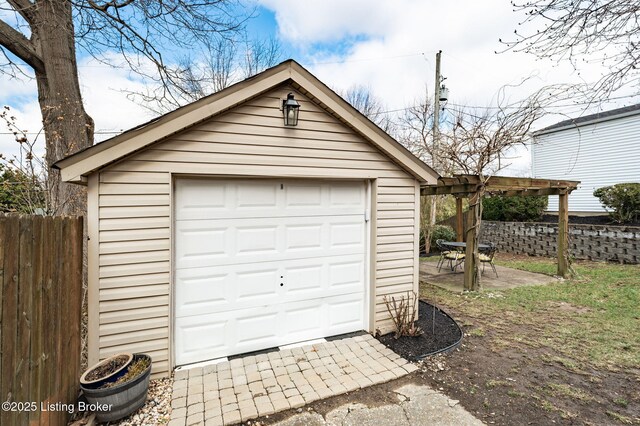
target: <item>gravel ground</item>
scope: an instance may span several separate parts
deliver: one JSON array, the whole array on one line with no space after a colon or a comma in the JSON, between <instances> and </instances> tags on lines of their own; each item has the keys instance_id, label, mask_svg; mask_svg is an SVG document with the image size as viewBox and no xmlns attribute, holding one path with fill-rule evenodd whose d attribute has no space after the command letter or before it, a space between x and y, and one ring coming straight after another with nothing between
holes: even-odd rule
<instances>
[{"instance_id":1,"label":"gravel ground","mask_svg":"<svg viewBox=\"0 0 640 426\"><path fill-rule=\"evenodd\" d=\"M105 423L99 425L134 426L161 425L169 423L171 412L172 378L164 378L150 381L146 404L128 417L117 422ZM87 424L90 416L89 412L75 414L69 423L70 426L82 426Z\"/></svg>"},{"instance_id":2,"label":"gravel ground","mask_svg":"<svg viewBox=\"0 0 640 426\"><path fill-rule=\"evenodd\" d=\"M171 394L173 378L164 378L150 381L149 389L147 399L145 405L128 417L116 423L108 423L109 425L128 426L157 425L167 424L169 422L171 413ZM105 426L107 423L103 423Z\"/></svg>"}]
</instances>

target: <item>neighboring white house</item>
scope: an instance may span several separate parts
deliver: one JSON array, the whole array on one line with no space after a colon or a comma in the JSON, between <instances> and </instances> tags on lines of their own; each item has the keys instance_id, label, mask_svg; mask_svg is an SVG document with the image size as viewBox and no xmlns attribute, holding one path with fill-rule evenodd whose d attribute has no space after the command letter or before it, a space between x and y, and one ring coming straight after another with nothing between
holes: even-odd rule
<instances>
[{"instance_id":1,"label":"neighboring white house","mask_svg":"<svg viewBox=\"0 0 640 426\"><path fill-rule=\"evenodd\" d=\"M619 183L632 182L640 182L640 104L559 122L534 133L534 143L532 151L532 175L536 178L551 178L582 181L580 187L571 194L569 212L602 213L606 211L597 198L593 196L593 191L598 188ZM558 196L549 196L548 212L558 212Z\"/></svg>"}]
</instances>

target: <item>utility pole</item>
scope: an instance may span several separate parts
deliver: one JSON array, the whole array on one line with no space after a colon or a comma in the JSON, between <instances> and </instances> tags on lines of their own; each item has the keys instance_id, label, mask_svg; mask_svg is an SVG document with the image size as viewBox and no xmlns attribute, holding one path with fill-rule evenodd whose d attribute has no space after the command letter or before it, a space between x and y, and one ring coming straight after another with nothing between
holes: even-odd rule
<instances>
[{"instance_id":1,"label":"utility pole","mask_svg":"<svg viewBox=\"0 0 640 426\"><path fill-rule=\"evenodd\" d=\"M440 92L441 74L440 70L441 56L442 51L440 49L436 55L435 83L433 125L432 130L433 139L431 153L432 166L437 173L440 168L438 163L439 147L439 124L440 102ZM437 195L432 195L430 200L429 219L429 228L427 229L425 241L425 249L428 253L430 250L431 237L433 228L436 222L437 199Z\"/></svg>"},{"instance_id":2,"label":"utility pole","mask_svg":"<svg viewBox=\"0 0 640 426\"><path fill-rule=\"evenodd\" d=\"M439 125L440 103L441 67L441 55L442 51L441 50L436 53L435 81L434 102L434 107L433 128L432 132L433 136L432 157L432 165L438 172L438 157L437 159L439 136Z\"/></svg>"}]
</instances>

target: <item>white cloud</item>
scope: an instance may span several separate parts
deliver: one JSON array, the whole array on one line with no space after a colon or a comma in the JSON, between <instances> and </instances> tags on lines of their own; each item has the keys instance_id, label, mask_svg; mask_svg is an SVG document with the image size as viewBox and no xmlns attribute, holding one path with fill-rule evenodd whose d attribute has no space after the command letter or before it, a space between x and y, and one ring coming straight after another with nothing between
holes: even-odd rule
<instances>
[{"instance_id":1,"label":"white cloud","mask_svg":"<svg viewBox=\"0 0 640 426\"><path fill-rule=\"evenodd\" d=\"M279 33L284 38L295 43L336 41L346 37L359 35L376 36L382 36L387 33L385 27L388 23L389 17L399 16L392 11L405 1L391 1L377 2L373 8L371 0L326 0L322 1L314 0L309 1L281 0L259 0L258 2L268 9L275 10Z\"/></svg>"},{"instance_id":2,"label":"white cloud","mask_svg":"<svg viewBox=\"0 0 640 426\"><path fill-rule=\"evenodd\" d=\"M153 115L145 108L133 102L127 98L127 92L144 92L145 85L140 78L125 69L115 68L99 63L92 59L86 59L79 64L79 75L82 94L87 112L95 121L96 141L103 140L113 135L105 132L121 132L151 119ZM111 60L114 64L120 62L121 58L114 55Z\"/></svg>"},{"instance_id":3,"label":"white cloud","mask_svg":"<svg viewBox=\"0 0 640 426\"><path fill-rule=\"evenodd\" d=\"M145 88L143 82L132 76L127 70L115 68L102 64L91 58L86 58L78 63L80 83L83 99L87 113L94 119L96 132L95 138L96 142L109 138L122 131L151 119L152 115L149 111L141 106L130 101L126 96L127 91L141 91ZM0 93L4 93L0 104L10 106L20 128L27 131L30 140L37 138L37 148L40 153L44 153L44 134L42 134L42 117L37 99L36 80L25 81L9 80L7 77L0 79ZM17 151L17 146L13 136L7 133L4 125L0 122L0 152L6 155L14 155ZM118 58L113 56L113 63L118 63Z\"/></svg>"}]
</instances>

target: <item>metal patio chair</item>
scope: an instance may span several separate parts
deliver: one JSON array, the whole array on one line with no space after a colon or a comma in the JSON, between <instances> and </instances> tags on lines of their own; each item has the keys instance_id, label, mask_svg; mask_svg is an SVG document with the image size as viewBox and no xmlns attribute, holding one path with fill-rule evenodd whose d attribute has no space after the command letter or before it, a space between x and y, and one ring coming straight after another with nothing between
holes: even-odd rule
<instances>
[{"instance_id":1,"label":"metal patio chair","mask_svg":"<svg viewBox=\"0 0 640 426\"><path fill-rule=\"evenodd\" d=\"M440 271L446 260L449 262L449 267L453 272L464 260L465 254L458 251L454 250L447 246L445 241L441 239L436 240L436 244L440 250L441 255L438 264L438 273Z\"/></svg>"},{"instance_id":2,"label":"metal patio chair","mask_svg":"<svg viewBox=\"0 0 640 426\"><path fill-rule=\"evenodd\" d=\"M494 262L495 255L497 252L497 248L495 243L489 243L490 248L487 250L479 254L479 259L483 266L482 273L484 273L486 264L490 265L497 278L498 278L498 274Z\"/></svg>"}]
</instances>

